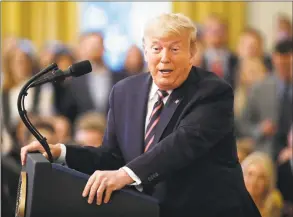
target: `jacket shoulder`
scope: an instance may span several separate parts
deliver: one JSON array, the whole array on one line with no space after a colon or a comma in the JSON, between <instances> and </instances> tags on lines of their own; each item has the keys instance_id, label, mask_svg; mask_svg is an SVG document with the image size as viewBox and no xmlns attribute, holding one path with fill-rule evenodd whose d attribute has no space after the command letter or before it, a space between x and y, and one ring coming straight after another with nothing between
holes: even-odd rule
<instances>
[{"instance_id":1,"label":"jacket shoulder","mask_svg":"<svg viewBox=\"0 0 293 217\"><path fill-rule=\"evenodd\" d=\"M149 73L145 72L146 73L141 73L137 75L133 75L125 78L117 82L114 86L115 88L119 89L124 88L128 88L128 87L132 89L142 84L140 83L143 82L149 79L150 76Z\"/></svg>"},{"instance_id":2,"label":"jacket shoulder","mask_svg":"<svg viewBox=\"0 0 293 217\"><path fill-rule=\"evenodd\" d=\"M233 94L233 90L231 86L228 82L214 74L214 73L201 68L197 68L196 70L197 74L199 77L198 88L207 94L211 94L218 93L224 91L232 92Z\"/></svg>"}]
</instances>

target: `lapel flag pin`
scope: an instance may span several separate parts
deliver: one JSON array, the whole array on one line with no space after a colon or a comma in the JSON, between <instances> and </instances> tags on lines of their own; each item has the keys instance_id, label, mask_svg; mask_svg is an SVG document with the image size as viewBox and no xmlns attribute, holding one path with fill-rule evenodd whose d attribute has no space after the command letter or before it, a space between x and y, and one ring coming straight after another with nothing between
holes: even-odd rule
<instances>
[{"instance_id":1,"label":"lapel flag pin","mask_svg":"<svg viewBox=\"0 0 293 217\"><path fill-rule=\"evenodd\" d=\"M175 104L178 104L179 103L179 99L178 98L175 102Z\"/></svg>"}]
</instances>

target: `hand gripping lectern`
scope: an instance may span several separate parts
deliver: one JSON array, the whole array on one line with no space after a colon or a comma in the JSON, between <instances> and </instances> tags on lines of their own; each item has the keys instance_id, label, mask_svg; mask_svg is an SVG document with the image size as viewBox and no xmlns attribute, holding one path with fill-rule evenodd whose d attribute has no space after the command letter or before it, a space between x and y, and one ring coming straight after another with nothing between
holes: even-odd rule
<instances>
[{"instance_id":1,"label":"hand gripping lectern","mask_svg":"<svg viewBox=\"0 0 293 217\"><path fill-rule=\"evenodd\" d=\"M159 217L159 206L157 201L153 198L137 191L129 189L124 189L113 192L109 204L96 205L95 201L91 204L87 204L87 198L82 198L82 193L89 177L88 175L58 164L51 163L39 153L28 153L26 165L24 166L20 176L16 208L16 217Z\"/></svg>"}]
</instances>

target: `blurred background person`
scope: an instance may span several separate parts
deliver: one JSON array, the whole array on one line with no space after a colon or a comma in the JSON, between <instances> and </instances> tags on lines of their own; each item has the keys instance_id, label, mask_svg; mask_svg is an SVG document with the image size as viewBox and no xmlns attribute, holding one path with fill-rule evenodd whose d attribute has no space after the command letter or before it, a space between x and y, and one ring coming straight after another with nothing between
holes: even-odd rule
<instances>
[{"instance_id":1,"label":"blurred background person","mask_svg":"<svg viewBox=\"0 0 293 217\"><path fill-rule=\"evenodd\" d=\"M244 175L244 179L246 187L258 208L262 216L263 217L281 217L281 210L283 206L283 200L281 195L276 188L276 174L273 162L272 161L269 156L264 153L258 152L254 152L242 161L242 166Z\"/></svg>"},{"instance_id":2,"label":"blurred background person","mask_svg":"<svg viewBox=\"0 0 293 217\"><path fill-rule=\"evenodd\" d=\"M249 137L255 140L256 146L255 145L256 150L267 152L274 160L280 151L280 147L274 147L274 141L278 140L277 144L286 144L287 140L287 136L292 118L292 41L282 41L276 45L273 55L273 63L275 71L272 75L267 77L262 81L253 86L248 96L248 100L240 118L237 121L238 129L241 135L245 137Z\"/></svg>"},{"instance_id":3,"label":"blurred background person","mask_svg":"<svg viewBox=\"0 0 293 217\"><path fill-rule=\"evenodd\" d=\"M237 58L233 52L227 47L228 35L227 30L228 32L228 27L226 22L220 17L216 14L212 14L204 21L203 30L203 40L205 48L206 48L204 52L203 57L202 67L217 74L218 76L224 78L233 88L234 86L235 77L237 62L238 62Z\"/></svg>"},{"instance_id":4,"label":"blurred background person","mask_svg":"<svg viewBox=\"0 0 293 217\"><path fill-rule=\"evenodd\" d=\"M64 144L69 142L72 141L72 135L73 131L72 126L69 120L69 119L64 116L60 115L56 116L55 116L51 119L50 120L53 125L54 125L55 133L57 139L56 140L61 143L65 143Z\"/></svg>"},{"instance_id":5,"label":"blurred background person","mask_svg":"<svg viewBox=\"0 0 293 217\"><path fill-rule=\"evenodd\" d=\"M61 115L65 115L67 114L67 110L66 103L69 97L69 99L71 99L69 89L69 84L71 80L70 76L63 81L61 82L54 82L52 83L54 90L54 103L56 111L56 113ZM59 69L64 70L68 69L68 67L75 63L76 59L75 55L74 57L74 52L67 46L63 44L59 43L60 44L55 44L54 50L52 47L52 59L51 61L57 64Z\"/></svg>"},{"instance_id":6,"label":"blurred background person","mask_svg":"<svg viewBox=\"0 0 293 217\"><path fill-rule=\"evenodd\" d=\"M120 73L121 77L122 78L144 72L144 56L142 51L138 46L134 45L130 46L126 53L125 58L123 69L119 72L116 73Z\"/></svg>"},{"instance_id":7,"label":"blurred background person","mask_svg":"<svg viewBox=\"0 0 293 217\"><path fill-rule=\"evenodd\" d=\"M282 194L284 199L284 202L283 217L289 217L293 216L293 163L293 140L292 142L293 136L293 123L288 134L288 145L282 149L278 157L278 180L277 184L278 188Z\"/></svg>"},{"instance_id":8,"label":"blurred background person","mask_svg":"<svg viewBox=\"0 0 293 217\"><path fill-rule=\"evenodd\" d=\"M106 120L103 114L98 113L94 112L87 112L78 118L75 124L75 142L84 146L88 146L99 147L102 143L102 141L106 126Z\"/></svg>"},{"instance_id":9,"label":"blurred background person","mask_svg":"<svg viewBox=\"0 0 293 217\"><path fill-rule=\"evenodd\" d=\"M3 121L4 126L13 139L15 138L15 132L18 120L19 120L19 115L17 107L17 101L19 93L25 82L39 70L36 54L33 46L31 42L27 40L18 40L15 50L11 50L11 54L9 56L10 60L8 62L10 63L9 68L11 71L9 72L11 76L4 78L6 79L10 79L9 83L10 85L5 87L2 97ZM54 114L53 91L51 84L41 86L29 89L28 94L26 98L25 105L26 110L35 114L47 115L48 116Z\"/></svg>"},{"instance_id":10,"label":"blurred background person","mask_svg":"<svg viewBox=\"0 0 293 217\"><path fill-rule=\"evenodd\" d=\"M287 16L283 14L279 14L278 18L277 19L276 26L275 39L276 43L285 40L292 40L292 20Z\"/></svg>"},{"instance_id":11,"label":"blurred background person","mask_svg":"<svg viewBox=\"0 0 293 217\"><path fill-rule=\"evenodd\" d=\"M240 63L235 91L234 92L234 107L235 117L238 118L242 114L243 110L247 103L247 97L253 85L254 85L262 81L267 75L267 70L264 65L261 59L260 59L256 57L248 57L243 59Z\"/></svg>"},{"instance_id":12,"label":"blurred background person","mask_svg":"<svg viewBox=\"0 0 293 217\"><path fill-rule=\"evenodd\" d=\"M104 40L102 34L98 32L88 32L81 35L78 46L76 50L76 55L79 61L85 60L89 60L92 65L92 72L86 75L76 78L72 78L68 87L67 94L64 101L62 102L63 104L64 115L70 119L73 124L76 117L88 111L94 110L105 115L106 115L108 108L108 97L111 90L114 84L121 79L120 74L111 72L104 62L103 57L105 49L104 48Z\"/></svg>"},{"instance_id":13,"label":"blurred background person","mask_svg":"<svg viewBox=\"0 0 293 217\"><path fill-rule=\"evenodd\" d=\"M76 58L74 55L73 51L67 46L63 44L60 44L59 47L56 48L54 55L52 59L53 62L57 64L59 69L64 70L68 69L68 67L72 65L72 64L76 62Z\"/></svg>"},{"instance_id":14,"label":"blurred background person","mask_svg":"<svg viewBox=\"0 0 293 217\"><path fill-rule=\"evenodd\" d=\"M39 119L39 120L34 123L35 128L40 132L43 137L45 137L48 144L54 144L57 142L57 138L55 129L53 124L48 121ZM31 132L27 130L25 133L26 134L25 136L27 139L26 145L27 144L37 139L30 133Z\"/></svg>"},{"instance_id":15,"label":"blurred background person","mask_svg":"<svg viewBox=\"0 0 293 217\"><path fill-rule=\"evenodd\" d=\"M13 82L11 70L11 61L12 57L11 56L13 51L17 48L18 38L14 36L8 36L3 39L3 40L1 52L2 61L1 62L1 68L2 78L3 80L2 85L3 89L6 89L13 85Z\"/></svg>"},{"instance_id":16,"label":"blurred background person","mask_svg":"<svg viewBox=\"0 0 293 217\"><path fill-rule=\"evenodd\" d=\"M273 69L271 60L270 56L269 56L264 53L263 42L263 38L260 32L254 28L248 27L240 34L237 51L237 54L241 62L243 59L250 58L258 58L262 61L269 72L272 72Z\"/></svg>"},{"instance_id":17,"label":"blurred background person","mask_svg":"<svg viewBox=\"0 0 293 217\"><path fill-rule=\"evenodd\" d=\"M54 58L57 51L62 44L60 41L54 40L50 40L52 41L48 41L40 48L39 55L39 64L41 69L45 68L54 62Z\"/></svg>"}]
</instances>

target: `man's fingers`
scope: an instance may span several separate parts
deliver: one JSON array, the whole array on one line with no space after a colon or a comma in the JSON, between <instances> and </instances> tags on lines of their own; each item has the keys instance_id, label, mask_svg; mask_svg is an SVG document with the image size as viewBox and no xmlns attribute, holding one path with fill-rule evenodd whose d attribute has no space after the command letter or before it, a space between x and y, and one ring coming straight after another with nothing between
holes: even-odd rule
<instances>
[{"instance_id":1,"label":"man's fingers","mask_svg":"<svg viewBox=\"0 0 293 217\"><path fill-rule=\"evenodd\" d=\"M25 148L25 147L21 149L21 164L24 165L26 161L26 157L27 151Z\"/></svg>"},{"instance_id":2,"label":"man's fingers","mask_svg":"<svg viewBox=\"0 0 293 217\"><path fill-rule=\"evenodd\" d=\"M104 181L102 181L97 191L97 205L101 205L103 198L103 194L106 188L106 182Z\"/></svg>"},{"instance_id":3,"label":"man's fingers","mask_svg":"<svg viewBox=\"0 0 293 217\"><path fill-rule=\"evenodd\" d=\"M100 185L100 181L99 179L95 181L91 187L88 199L88 203L91 204L93 201L95 197L97 191Z\"/></svg>"},{"instance_id":4,"label":"man's fingers","mask_svg":"<svg viewBox=\"0 0 293 217\"><path fill-rule=\"evenodd\" d=\"M26 157L28 152L36 151L40 151L42 154L44 151L44 149L38 141L35 141L30 144L26 146L24 146L21 150L21 162L23 166L26 162Z\"/></svg>"},{"instance_id":5,"label":"man's fingers","mask_svg":"<svg viewBox=\"0 0 293 217\"><path fill-rule=\"evenodd\" d=\"M86 185L82 194L83 197L86 197L88 195L92 185L94 183L95 179L95 172L89 179Z\"/></svg>"},{"instance_id":6,"label":"man's fingers","mask_svg":"<svg viewBox=\"0 0 293 217\"><path fill-rule=\"evenodd\" d=\"M106 190L104 201L104 203L108 203L112 194L112 192L116 189L112 189L109 185Z\"/></svg>"},{"instance_id":7,"label":"man's fingers","mask_svg":"<svg viewBox=\"0 0 293 217\"><path fill-rule=\"evenodd\" d=\"M45 151L42 155L47 159L48 159L48 155Z\"/></svg>"}]
</instances>

